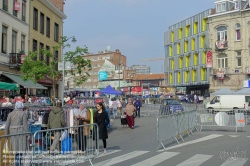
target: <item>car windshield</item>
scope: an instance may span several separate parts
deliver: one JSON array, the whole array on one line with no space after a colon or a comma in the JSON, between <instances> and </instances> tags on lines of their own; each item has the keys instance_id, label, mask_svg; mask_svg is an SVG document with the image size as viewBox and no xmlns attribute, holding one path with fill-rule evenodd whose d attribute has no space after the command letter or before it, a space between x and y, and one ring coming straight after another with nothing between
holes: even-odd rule
<instances>
[{"instance_id":1,"label":"car windshield","mask_svg":"<svg viewBox=\"0 0 250 166\"><path fill-rule=\"evenodd\" d=\"M180 105L180 102L176 100L168 100L164 102L167 103L169 105Z\"/></svg>"}]
</instances>

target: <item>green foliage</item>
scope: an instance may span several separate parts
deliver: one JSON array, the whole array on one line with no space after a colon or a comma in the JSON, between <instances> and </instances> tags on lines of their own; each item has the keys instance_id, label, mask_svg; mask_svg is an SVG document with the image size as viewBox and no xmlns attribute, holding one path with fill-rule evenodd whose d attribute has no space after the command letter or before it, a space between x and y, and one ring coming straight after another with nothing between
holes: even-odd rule
<instances>
[{"instance_id":1,"label":"green foliage","mask_svg":"<svg viewBox=\"0 0 250 166\"><path fill-rule=\"evenodd\" d=\"M52 81L53 87L62 80L62 71L57 70L58 63L61 60L56 58L54 53L62 48L63 49L67 47L70 47L70 44L66 43L68 39L71 39L64 36L63 38L62 36L62 42L58 43L58 45L57 46L53 46L52 50L46 50L42 49L38 51L33 52L29 52L23 63L21 67L22 77L25 80L32 80L35 82L42 79L46 78ZM75 81L77 85L79 85L86 81L89 76L88 72L92 69L90 60L84 60L83 58L84 52L85 54L88 50L88 49L85 45L83 48L78 46L74 51L69 51L64 53L64 60L66 61L70 61L75 66L71 70L65 71L65 74L70 74L75 77L74 78L74 82ZM50 59L50 62L47 66L46 61L47 57L51 58ZM43 55L43 56L42 60L40 59L41 55Z\"/></svg>"}]
</instances>

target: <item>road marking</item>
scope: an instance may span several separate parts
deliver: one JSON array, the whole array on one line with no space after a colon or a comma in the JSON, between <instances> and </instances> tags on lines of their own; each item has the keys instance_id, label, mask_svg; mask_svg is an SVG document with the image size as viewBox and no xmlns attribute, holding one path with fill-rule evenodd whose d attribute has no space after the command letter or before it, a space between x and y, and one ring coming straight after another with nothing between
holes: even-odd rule
<instances>
[{"instance_id":1,"label":"road marking","mask_svg":"<svg viewBox=\"0 0 250 166\"><path fill-rule=\"evenodd\" d=\"M188 145L189 145L205 141L213 139L219 137L224 136L222 135L217 134L214 134L201 138L191 141L179 144L165 149L165 150L164 149L160 150L157 151L160 152L167 150L169 150L181 147Z\"/></svg>"},{"instance_id":2,"label":"road marking","mask_svg":"<svg viewBox=\"0 0 250 166\"><path fill-rule=\"evenodd\" d=\"M229 136L234 138L239 137L239 135L229 135Z\"/></svg>"},{"instance_id":3,"label":"road marking","mask_svg":"<svg viewBox=\"0 0 250 166\"><path fill-rule=\"evenodd\" d=\"M147 159L133 165L131 166L149 166L156 165L164 161L177 155L178 154L180 153L177 152L164 152L160 154Z\"/></svg>"},{"instance_id":4,"label":"road marking","mask_svg":"<svg viewBox=\"0 0 250 166\"><path fill-rule=\"evenodd\" d=\"M250 136L248 136L246 137L250 138Z\"/></svg>"},{"instance_id":5,"label":"road marking","mask_svg":"<svg viewBox=\"0 0 250 166\"><path fill-rule=\"evenodd\" d=\"M116 153L122 151L120 150L107 150L107 153L100 152L98 156L97 157L97 158L105 156Z\"/></svg>"},{"instance_id":6,"label":"road marking","mask_svg":"<svg viewBox=\"0 0 250 166\"><path fill-rule=\"evenodd\" d=\"M206 155L198 154L192 157L177 165L178 166L199 166L206 161L212 157L214 155Z\"/></svg>"},{"instance_id":7,"label":"road marking","mask_svg":"<svg viewBox=\"0 0 250 166\"><path fill-rule=\"evenodd\" d=\"M222 166L243 166L245 164L248 159L248 158L244 159L232 160L228 160L221 165Z\"/></svg>"},{"instance_id":8,"label":"road marking","mask_svg":"<svg viewBox=\"0 0 250 166\"><path fill-rule=\"evenodd\" d=\"M105 161L94 164L96 166L108 166L112 165L128 160L144 154L150 152L148 151L133 151L135 152L128 153L114 158L106 160Z\"/></svg>"}]
</instances>

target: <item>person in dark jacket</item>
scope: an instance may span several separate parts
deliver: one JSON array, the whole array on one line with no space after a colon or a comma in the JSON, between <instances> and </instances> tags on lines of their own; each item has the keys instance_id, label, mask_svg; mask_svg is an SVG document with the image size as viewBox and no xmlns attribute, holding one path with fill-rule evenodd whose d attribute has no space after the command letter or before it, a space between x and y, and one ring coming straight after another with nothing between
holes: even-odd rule
<instances>
[{"instance_id":1,"label":"person in dark jacket","mask_svg":"<svg viewBox=\"0 0 250 166\"><path fill-rule=\"evenodd\" d=\"M108 137L107 126L109 123L109 119L108 114L105 110L105 105L104 107L103 103L97 103L96 106L97 110L95 114L94 115L94 123L96 123L98 125L99 129L99 139L102 139L104 148L104 153L106 153L106 140ZM99 140L96 140L96 148L97 146L97 141ZM97 149L96 152L98 153Z\"/></svg>"},{"instance_id":2,"label":"person in dark jacket","mask_svg":"<svg viewBox=\"0 0 250 166\"><path fill-rule=\"evenodd\" d=\"M134 104L134 105L136 109L136 117L137 115L140 119L140 108L142 105L140 100L138 99L140 98L137 98Z\"/></svg>"},{"instance_id":3,"label":"person in dark jacket","mask_svg":"<svg viewBox=\"0 0 250 166\"><path fill-rule=\"evenodd\" d=\"M61 102L58 102L56 107L50 112L48 122L48 129L52 129L65 127L66 125L65 119L64 117L64 113L61 107L62 106ZM61 136L61 131L59 130L55 131L54 132L54 138L53 143L50 148L50 151L54 151L57 147L57 151L59 148L59 140Z\"/></svg>"}]
</instances>

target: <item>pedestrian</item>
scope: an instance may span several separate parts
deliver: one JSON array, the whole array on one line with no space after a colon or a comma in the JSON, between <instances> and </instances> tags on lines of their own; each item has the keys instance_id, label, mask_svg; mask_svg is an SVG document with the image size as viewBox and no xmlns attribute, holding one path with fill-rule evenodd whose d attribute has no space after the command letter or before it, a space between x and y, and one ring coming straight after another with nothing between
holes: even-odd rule
<instances>
[{"instance_id":1,"label":"pedestrian","mask_svg":"<svg viewBox=\"0 0 250 166\"><path fill-rule=\"evenodd\" d=\"M136 117L137 115L140 119L140 108L142 105L141 100L140 102L139 98L137 98L134 105L135 105L136 111Z\"/></svg>"},{"instance_id":2,"label":"pedestrian","mask_svg":"<svg viewBox=\"0 0 250 166\"><path fill-rule=\"evenodd\" d=\"M125 113L127 120L127 121L129 128L134 129L134 117L133 115L136 109L135 108L133 104L133 102L130 97L128 100L128 103L125 108Z\"/></svg>"},{"instance_id":3,"label":"pedestrian","mask_svg":"<svg viewBox=\"0 0 250 166\"><path fill-rule=\"evenodd\" d=\"M96 104L96 106L97 110L95 114L94 115L94 123L96 123L98 125L99 129L99 139L101 139L103 141L104 153L106 153L107 141L106 141L108 138L107 126L109 123L108 113L105 111L105 107L102 102ZM95 133L93 138L96 140L96 148L97 148L97 141L99 141L95 138L96 134ZM98 152L97 149L96 150L96 154Z\"/></svg>"},{"instance_id":4,"label":"pedestrian","mask_svg":"<svg viewBox=\"0 0 250 166\"><path fill-rule=\"evenodd\" d=\"M109 119L110 119L110 109L109 104L110 106L109 102L109 98L106 96L105 95L104 102L105 110L107 111ZM111 126L110 122L107 127L110 128Z\"/></svg>"},{"instance_id":5,"label":"pedestrian","mask_svg":"<svg viewBox=\"0 0 250 166\"><path fill-rule=\"evenodd\" d=\"M112 102L113 114L113 118L115 119L117 115L117 112L118 104L117 100L116 100Z\"/></svg>"},{"instance_id":6,"label":"pedestrian","mask_svg":"<svg viewBox=\"0 0 250 166\"><path fill-rule=\"evenodd\" d=\"M66 127L66 124L64 116L64 111L62 109L62 104L61 102L57 102L55 108L53 108L49 115L48 122L48 129L50 129L61 128ZM54 153L55 150L58 150L59 152L59 140L61 136L61 131L59 130L55 130L54 133L54 139L52 144L50 148L50 153Z\"/></svg>"},{"instance_id":7,"label":"pedestrian","mask_svg":"<svg viewBox=\"0 0 250 166\"><path fill-rule=\"evenodd\" d=\"M87 137L90 133L90 129L89 126L83 126L81 125L85 125L90 124L91 116L90 112L89 110L85 108L85 103L83 102L80 103L80 108L74 112L74 118L77 122L77 126L80 126L82 127L78 127L77 138L78 145L79 151L77 152L84 154L85 151L86 153L87 141Z\"/></svg>"},{"instance_id":8,"label":"pedestrian","mask_svg":"<svg viewBox=\"0 0 250 166\"><path fill-rule=\"evenodd\" d=\"M123 115L125 110L125 108L127 104L123 98L121 101L122 108L122 112L121 115Z\"/></svg>"},{"instance_id":9,"label":"pedestrian","mask_svg":"<svg viewBox=\"0 0 250 166\"><path fill-rule=\"evenodd\" d=\"M15 104L15 109L8 115L5 127L5 135L22 133L29 132L28 125L28 118L26 113L21 110L24 108L23 102L19 101L18 100ZM15 166L21 166L22 161L22 157L23 153L21 153L26 151L29 144L29 142L30 136L22 135L18 135L20 136L11 136L10 141L12 147L12 151L16 153L15 156Z\"/></svg>"}]
</instances>

